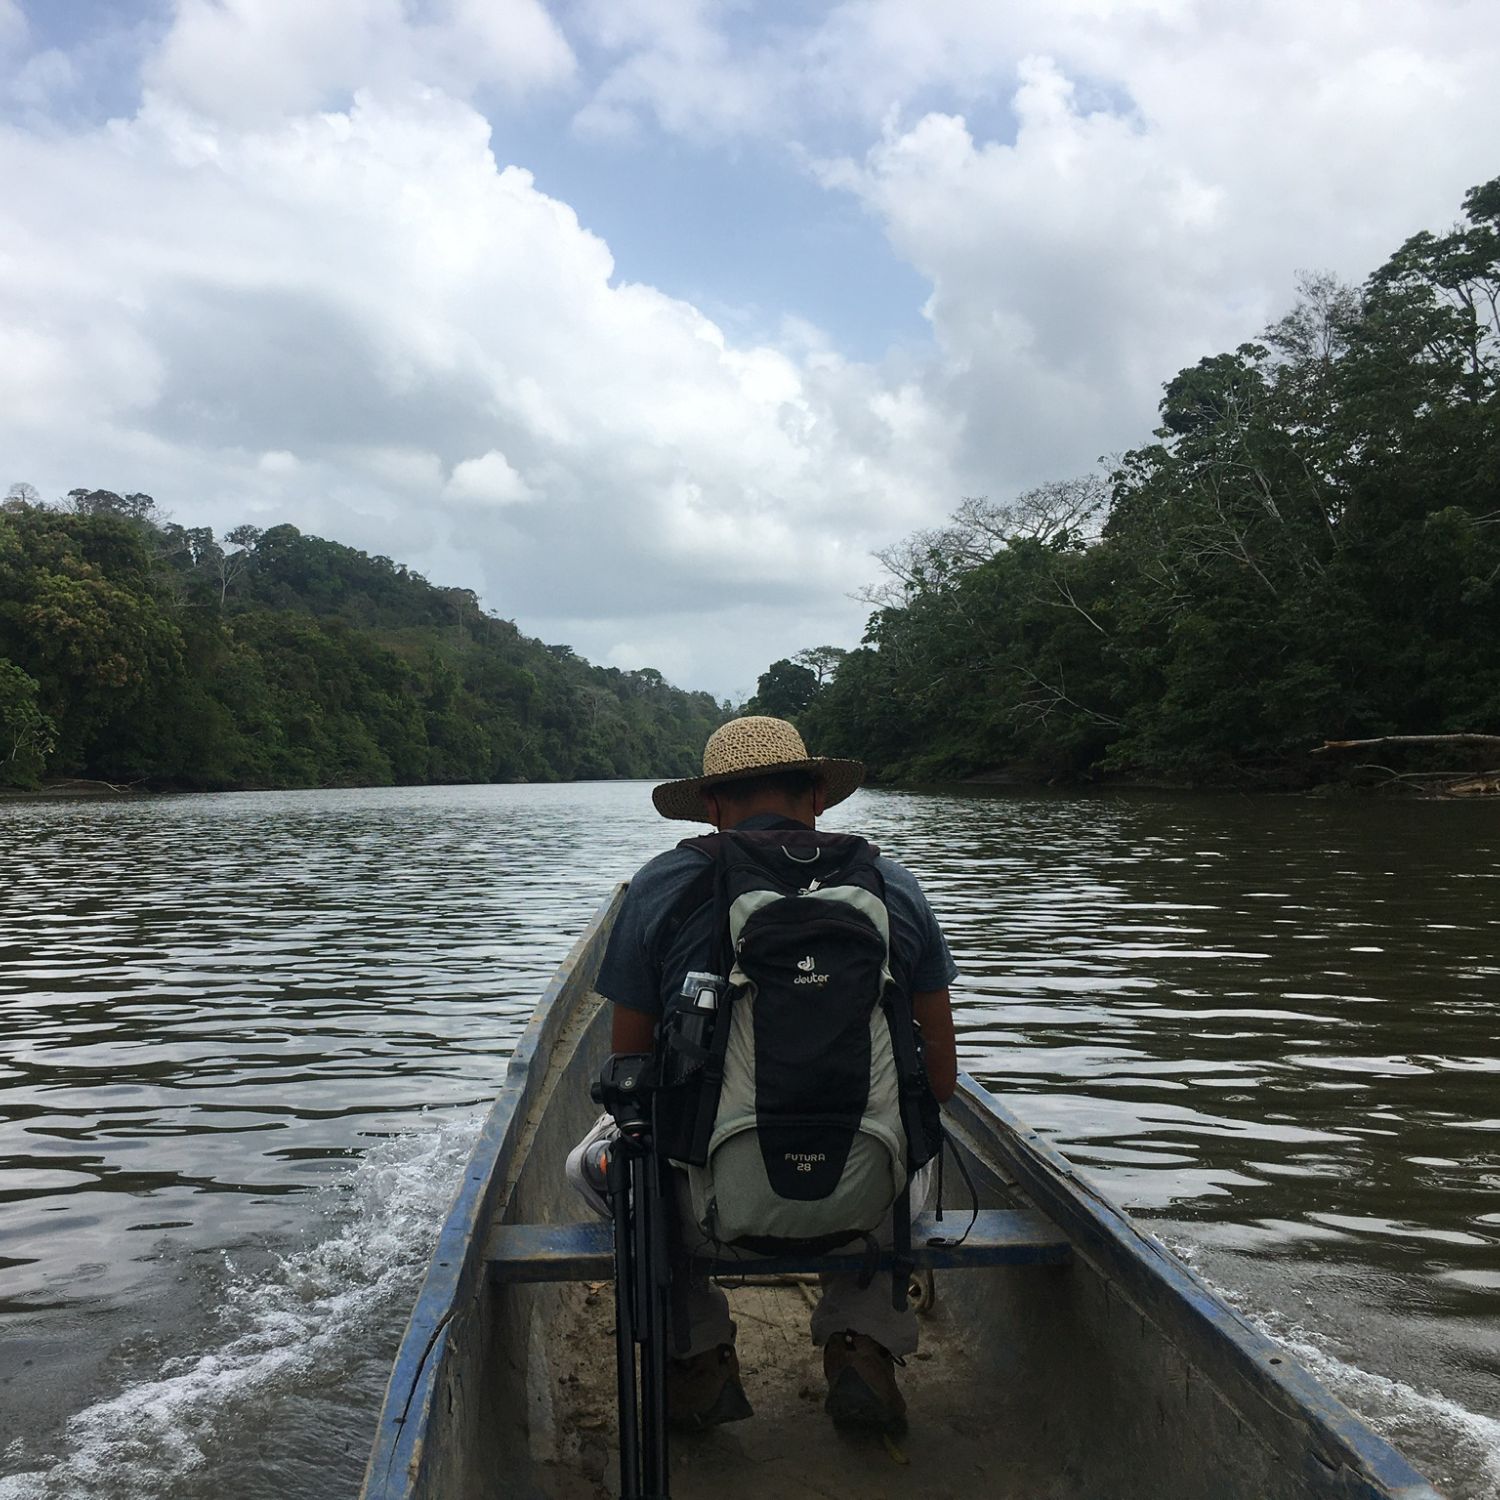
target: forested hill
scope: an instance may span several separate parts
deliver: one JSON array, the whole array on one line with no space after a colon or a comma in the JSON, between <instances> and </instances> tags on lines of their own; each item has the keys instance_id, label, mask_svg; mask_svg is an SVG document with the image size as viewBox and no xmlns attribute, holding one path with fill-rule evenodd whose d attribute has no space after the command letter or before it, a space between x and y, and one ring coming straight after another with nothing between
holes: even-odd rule
<instances>
[{"instance_id":1,"label":"forested hill","mask_svg":"<svg viewBox=\"0 0 1500 1500\"><path fill-rule=\"evenodd\" d=\"M27 786L55 776L202 789L673 776L694 773L704 740L725 715L709 694L680 692L650 668L632 672L592 666L564 646L543 644L482 609L469 590L436 587L400 564L282 526L237 528L223 538L164 519L149 496L78 490L54 507L18 484L0 507L0 785Z\"/></svg>"},{"instance_id":2,"label":"forested hill","mask_svg":"<svg viewBox=\"0 0 1500 1500\"><path fill-rule=\"evenodd\" d=\"M1155 439L1115 460L1108 475L1044 485L1016 499L965 501L948 525L889 550L863 647L847 655L820 647L775 664L762 679L755 707L795 715L820 753L862 755L886 778L948 778L1008 767L1032 777L1126 776L1179 782L1296 785L1340 764L1375 782L1422 774L1404 745L1316 759L1309 752L1325 740L1444 734L1471 735L1481 777L1465 789L1500 785L1500 561L1500 178L1467 194L1464 220L1446 235L1416 234L1358 289L1309 276L1294 309L1255 342L1202 360L1167 383Z\"/></svg>"}]
</instances>

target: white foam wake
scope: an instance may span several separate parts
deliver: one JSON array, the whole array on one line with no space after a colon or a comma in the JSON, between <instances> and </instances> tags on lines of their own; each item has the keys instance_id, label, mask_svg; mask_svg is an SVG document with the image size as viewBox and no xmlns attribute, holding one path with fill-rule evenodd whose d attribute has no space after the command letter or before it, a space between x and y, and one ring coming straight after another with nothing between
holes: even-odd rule
<instances>
[{"instance_id":1,"label":"white foam wake","mask_svg":"<svg viewBox=\"0 0 1500 1500\"><path fill-rule=\"evenodd\" d=\"M1500 1500L1500 1420L1471 1410L1449 1397L1365 1370L1330 1351L1325 1335L1285 1316L1256 1309L1238 1291L1222 1286L1204 1273L1198 1244L1173 1238L1164 1242L1175 1255L1192 1264L1196 1274L1267 1336L1281 1345L1335 1396L1404 1454L1452 1500Z\"/></svg>"},{"instance_id":2,"label":"white foam wake","mask_svg":"<svg viewBox=\"0 0 1500 1500\"><path fill-rule=\"evenodd\" d=\"M0 1478L0 1500L145 1500L174 1495L185 1478L205 1469L207 1449L246 1417L246 1408L329 1379L346 1368L362 1335L398 1324L412 1297L482 1117L432 1119L419 1130L378 1143L345 1175L319 1191L332 1233L309 1247L276 1257L270 1269L251 1276L237 1274L231 1262L213 1350L167 1361L158 1374L74 1415L66 1425L61 1452L27 1471ZM13 1444L6 1459L21 1459Z\"/></svg>"},{"instance_id":3,"label":"white foam wake","mask_svg":"<svg viewBox=\"0 0 1500 1500\"><path fill-rule=\"evenodd\" d=\"M1327 1350L1317 1333L1297 1324L1277 1329L1270 1319L1255 1317L1262 1330L1282 1345L1344 1404L1355 1410L1386 1439L1412 1459L1453 1500L1500 1500L1500 1420L1472 1411L1452 1399L1361 1369Z\"/></svg>"}]
</instances>

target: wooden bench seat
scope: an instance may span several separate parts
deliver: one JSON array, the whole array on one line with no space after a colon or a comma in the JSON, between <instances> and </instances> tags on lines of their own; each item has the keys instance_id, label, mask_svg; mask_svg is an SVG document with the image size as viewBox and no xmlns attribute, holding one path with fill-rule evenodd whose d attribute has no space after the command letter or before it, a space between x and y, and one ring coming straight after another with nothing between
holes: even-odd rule
<instances>
[{"instance_id":1,"label":"wooden bench seat","mask_svg":"<svg viewBox=\"0 0 1500 1500\"><path fill-rule=\"evenodd\" d=\"M1072 1259L1072 1245L1048 1219L1033 1211L982 1209L961 1245L952 1243L969 1226L969 1211L949 1210L940 1224L930 1212L918 1216L913 1224L911 1258L919 1269L965 1269L995 1266L1067 1265ZM504 1224L493 1229L485 1250L490 1277L499 1282L606 1280L613 1278L612 1223L602 1219L562 1224ZM858 1246L820 1255L781 1255L734 1261L701 1260L696 1263L709 1274L759 1276L861 1269L867 1263L864 1249ZM878 1265L888 1270L892 1256L888 1250L881 1255Z\"/></svg>"}]
</instances>

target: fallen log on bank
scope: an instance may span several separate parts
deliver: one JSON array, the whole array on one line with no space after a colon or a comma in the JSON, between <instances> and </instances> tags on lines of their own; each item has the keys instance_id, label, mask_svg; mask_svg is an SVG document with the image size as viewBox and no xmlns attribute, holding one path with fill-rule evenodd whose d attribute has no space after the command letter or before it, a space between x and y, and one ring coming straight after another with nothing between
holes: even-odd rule
<instances>
[{"instance_id":1,"label":"fallen log on bank","mask_svg":"<svg viewBox=\"0 0 1500 1500\"><path fill-rule=\"evenodd\" d=\"M1471 768L1462 770L1399 772L1389 767L1362 762L1355 769L1383 772L1389 779L1389 783L1424 783L1421 791L1445 796L1500 795L1500 770L1477 771ZM1314 756L1336 751L1372 749L1390 746L1500 748L1500 735L1464 732L1443 734L1391 735L1349 740L1330 740L1311 751Z\"/></svg>"},{"instance_id":2,"label":"fallen log on bank","mask_svg":"<svg viewBox=\"0 0 1500 1500\"><path fill-rule=\"evenodd\" d=\"M1351 740L1330 740L1310 753L1321 754L1334 750L1372 748L1393 745L1465 745L1500 747L1500 735L1473 733L1451 733L1428 735L1393 735Z\"/></svg>"},{"instance_id":3,"label":"fallen log on bank","mask_svg":"<svg viewBox=\"0 0 1500 1500\"><path fill-rule=\"evenodd\" d=\"M1444 795L1458 796L1463 795L1489 795L1500 794L1500 770L1482 773L1465 781L1448 784L1442 788Z\"/></svg>"}]
</instances>

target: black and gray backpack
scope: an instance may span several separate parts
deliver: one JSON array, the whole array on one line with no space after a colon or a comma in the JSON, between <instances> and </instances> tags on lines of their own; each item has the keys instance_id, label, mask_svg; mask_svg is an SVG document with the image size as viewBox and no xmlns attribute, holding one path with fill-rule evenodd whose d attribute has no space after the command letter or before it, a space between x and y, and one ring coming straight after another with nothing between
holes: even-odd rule
<instances>
[{"instance_id":1,"label":"black and gray backpack","mask_svg":"<svg viewBox=\"0 0 1500 1500\"><path fill-rule=\"evenodd\" d=\"M663 1075L676 1081L662 1092L657 1137L664 1151L686 1167L694 1218L709 1242L767 1253L794 1247L828 1249L871 1234L906 1192L911 1175L937 1153L942 1143L936 1105L926 1079L907 988L893 972L889 923L877 850L860 837L798 829L721 833L684 841L710 858L719 974L728 980L708 1037L686 1038L680 1012L668 1015L660 1039Z\"/></svg>"}]
</instances>

